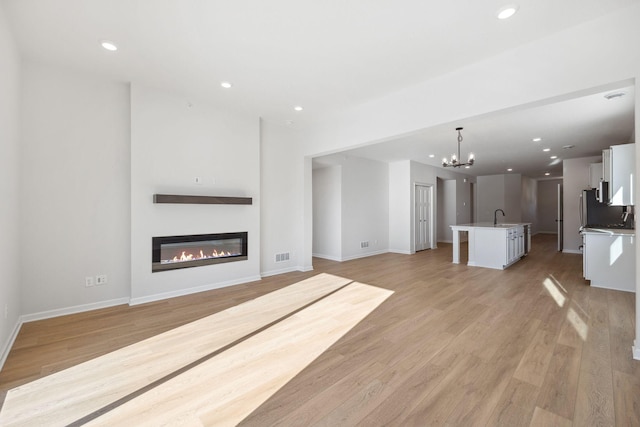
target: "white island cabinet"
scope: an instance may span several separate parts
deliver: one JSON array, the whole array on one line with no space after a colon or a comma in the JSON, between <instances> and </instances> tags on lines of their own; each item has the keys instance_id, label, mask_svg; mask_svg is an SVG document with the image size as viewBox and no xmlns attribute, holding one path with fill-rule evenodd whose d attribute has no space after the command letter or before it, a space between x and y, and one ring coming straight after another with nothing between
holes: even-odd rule
<instances>
[{"instance_id":1,"label":"white island cabinet","mask_svg":"<svg viewBox=\"0 0 640 427\"><path fill-rule=\"evenodd\" d=\"M530 246L530 223L505 224L479 223L471 223L473 224L452 225L453 235L453 263L460 263L460 232L468 232L468 260L467 265L497 269L505 269L522 258L527 253Z\"/></svg>"}]
</instances>

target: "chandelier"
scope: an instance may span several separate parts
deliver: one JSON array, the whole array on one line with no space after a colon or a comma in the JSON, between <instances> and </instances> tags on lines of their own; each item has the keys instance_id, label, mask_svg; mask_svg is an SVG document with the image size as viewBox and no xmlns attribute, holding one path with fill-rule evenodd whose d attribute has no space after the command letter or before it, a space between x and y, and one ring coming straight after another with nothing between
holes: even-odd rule
<instances>
[{"instance_id":1,"label":"chandelier","mask_svg":"<svg viewBox=\"0 0 640 427\"><path fill-rule=\"evenodd\" d=\"M474 156L471 152L466 163L461 163L459 159L460 159L460 143L462 142L463 138L461 134L461 130L463 130L463 127L459 127L455 129L458 131L457 144L457 156L453 153L450 159L444 158L442 163L443 167L460 167L464 166L469 167L474 164Z\"/></svg>"}]
</instances>

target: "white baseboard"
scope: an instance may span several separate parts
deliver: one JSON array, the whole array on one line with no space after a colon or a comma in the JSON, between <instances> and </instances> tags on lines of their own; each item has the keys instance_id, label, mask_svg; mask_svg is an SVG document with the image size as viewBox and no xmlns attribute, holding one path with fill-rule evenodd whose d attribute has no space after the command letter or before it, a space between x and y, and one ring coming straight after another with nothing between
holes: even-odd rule
<instances>
[{"instance_id":1,"label":"white baseboard","mask_svg":"<svg viewBox=\"0 0 640 427\"><path fill-rule=\"evenodd\" d=\"M261 276L253 276L217 283L205 285L197 287L162 293L140 297L132 297L129 301L129 305L137 305L171 298L188 295L234 285L257 281L261 280Z\"/></svg>"},{"instance_id":2,"label":"white baseboard","mask_svg":"<svg viewBox=\"0 0 640 427\"><path fill-rule=\"evenodd\" d=\"M325 259L333 261L337 261L339 262L343 260L341 258L330 255L321 254L315 253L313 253L312 256L313 257Z\"/></svg>"},{"instance_id":3,"label":"white baseboard","mask_svg":"<svg viewBox=\"0 0 640 427\"><path fill-rule=\"evenodd\" d=\"M626 289L608 285L608 284L604 286L598 284L594 284L593 281L590 281L590 286L596 288L606 289L618 291L622 292L626 292L635 293L635 289Z\"/></svg>"},{"instance_id":4,"label":"white baseboard","mask_svg":"<svg viewBox=\"0 0 640 427\"><path fill-rule=\"evenodd\" d=\"M561 251L564 253L574 254L578 254L582 255L582 251L578 250L564 249Z\"/></svg>"},{"instance_id":5,"label":"white baseboard","mask_svg":"<svg viewBox=\"0 0 640 427\"><path fill-rule=\"evenodd\" d=\"M261 272L261 278L268 277L283 274L295 271L300 271L298 267L288 267L282 269L266 271L265 272Z\"/></svg>"},{"instance_id":6,"label":"white baseboard","mask_svg":"<svg viewBox=\"0 0 640 427\"><path fill-rule=\"evenodd\" d=\"M314 270L312 266L310 267L296 266L294 267L290 267L282 269L263 272L261 273L261 277L268 277L281 274L285 274L291 272L297 271L298 272L307 272L312 271Z\"/></svg>"},{"instance_id":7,"label":"white baseboard","mask_svg":"<svg viewBox=\"0 0 640 427\"><path fill-rule=\"evenodd\" d=\"M116 299L81 305L58 309L45 311L21 316L21 319L24 323L33 321L47 319L72 314L110 307L118 305L129 304L129 298L119 298Z\"/></svg>"},{"instance_id":8,"label":"white baseboard","mask_svg":"<svg viewBox=\"0 0 640 427\"><path fill-rule=\"evenodd\" d=\"M0 371L1 371L13 345L17 337L23 322L21 317L19 317L8 340L4 345L0 354Z\"/></svg>"},{"instance_id":9,"label":"white baseboard","mask_svg":"<svg viewBox=\"0 0 640 427\"><path fill-rule=\"evenodd\" d=\"M415 252L403 250L395 249L389 249L388 252L391 253L402 254L407 255L411 255L415 253Z\"/></svg>"},{"instance_id":10,"label":"white baseboard","mask_svg":"<svg viewBox=\"0 0 640 427\"><path fill-rule=\"evenodd\" d=\"M346 257L343 257L341 261L349 261L351 260L364 258L381 254L388 253L388 250L382 250L380 251L368 252L366 253L354 255Z\"/></svg>"},{"instance_id":11,"label":"white baseboard","mask_svg":"<svg viewBox=\"0 0 640 427\"><path fill-rule=\"evenodd\" d=\"M638 360L640 360L640 346L637 344L639 344L635 339L634 341L634 345L632 348L633 355L633 359Z\"/></svg>"}]
</instances>

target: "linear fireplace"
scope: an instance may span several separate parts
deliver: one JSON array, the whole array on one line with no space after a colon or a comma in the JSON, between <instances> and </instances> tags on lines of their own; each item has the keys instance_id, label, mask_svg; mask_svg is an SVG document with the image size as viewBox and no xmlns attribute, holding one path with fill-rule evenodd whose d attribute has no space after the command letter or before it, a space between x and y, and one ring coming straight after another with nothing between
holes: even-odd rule
<instances>
[{"instance_id":1,"label":"linear fireplace","mask_svg":"<svg viewBox=\"0 0 640 427\"><path fill-rule=\"evenodd\" d=\"M156 272L221 263L248 260L248 232L237 232L235 233L205 234L180 236L152 237L152 272Z\"/></svg>"}]
</instances>

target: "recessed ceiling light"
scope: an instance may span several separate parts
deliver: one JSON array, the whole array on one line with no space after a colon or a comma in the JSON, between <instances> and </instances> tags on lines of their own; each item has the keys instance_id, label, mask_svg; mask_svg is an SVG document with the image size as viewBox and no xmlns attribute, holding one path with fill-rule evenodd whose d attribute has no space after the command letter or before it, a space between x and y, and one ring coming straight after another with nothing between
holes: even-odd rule
<instances>
[{"instance_id":1,"label":"recessed ceiling light","mask_svg":"<svg viewBox=\"0 0 640 427\"><path fill-rule=\"evenodd\" d=\"M540 137L536 137L531 140L534 142L539 142L543 139Z\"/></svg>"},{"instance_id":2,"label":"recessed ceiling light","mask_svg":"<svg viewBox=\"0 0 640 427\"><path fill-rule=\"evenodd\" d=\"M299 106L295 106L294 109L294 110L299 112L303 110L303 107Z\"/></svg>"},{"instance_id":3,"label":"recessed ceiling light","mask_svg":"<svg viewBox=\"0 0 640 427\"><path fill-rule=\"evenodd\" d=\"M221 87L226 88L224 89L228 89L232 87L232 85L231 83L227 81L224 81L220 83Z\"/></svg>"},{"instance_id":4,"label":"recessed ceiling light","mask_svg":"<svg viewBox=\"0 0 640 427\"><path fill-rule=\"evenodd\" d=\"M550 155L550 159L557 159L557 156L555 155L551 156Z\"/></svg>"},{"instance_id":5,"label":"recessed ceiling light","mask_svg":"<svg viewBox=\"0 0 640 427\"><path fill-rule=\"evenodd\" d=\"M604 95L605 98L609 100L613 99L620 98L626 95L626 93L622 91L617 91L619 92L615 92Z\"/></svg>"},{"instance_id":6,"label":"recessed ceiling light","mask_svg":"<svg viewBox=\"0 0 640 427\"><path fill-rule=\"evenodd\" d=\"M510 172L514 170L512 168L508 168L507 171Z\"/></svg>"},{"instance_id":7,"label":"recessed ceiling light","mask_svg":"<svg viewBox=\"0 0 640 427\"><path fill-rule=\"evenodd\" d=\"M105 49L109 51L117 51L118 49L118 47L112 42L107 40L103 40L101 43L101 46Z\"/></svg>"},{"instance_id":8,"label":"recessed ceiling light","mask_svg":"<svg viewBox=\"0 0 640 427\"><path fill-rule=\"evenodd\" d=\"M549 152L550 150L550 148L544 148L543 151L545 152Z\"/></svg>"},{"instance_id":9,"label":"recessed ceiling light","mask_svg":"<svg viewBox=\"0 0 640 427\"><path fill-rule=\"evenodd\" d=\"M517 12L519 7L516 5L510 4L512 5L507 5L501 8L497 11L496 16L497 18L502 20L507 19L511 17Z\"/></svg>"},{"instance_id":10,"label":"recessed ceiling light","mask_svg":"<svg viewBox=\"0 0 640 427\"><path fill-rule=\"evenodd\" d=\"M469 169L471 167L467 165L466 167L465 165L465 169Z\"/></svg>"},{"instance_id":11,"label":"recessed ceiling light","mask_svg":"<svg viewBox=\"0 0 640 427\"><path fill-rule=\"evenodd\" d=\"M433 158L436 156L433 154L429 154L429 158Z\"/></svg>"},{"instance_id":12,"label":"recessed ceiling light","mask_svg":"<svg viewBox=\"0 0 640 427\"><path fill-rule=\"evenodd\" d=\"M549 176L550 174L550 172L546 172L545 175L545 176Z\"/></svg>"}]
</instances>

